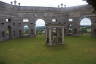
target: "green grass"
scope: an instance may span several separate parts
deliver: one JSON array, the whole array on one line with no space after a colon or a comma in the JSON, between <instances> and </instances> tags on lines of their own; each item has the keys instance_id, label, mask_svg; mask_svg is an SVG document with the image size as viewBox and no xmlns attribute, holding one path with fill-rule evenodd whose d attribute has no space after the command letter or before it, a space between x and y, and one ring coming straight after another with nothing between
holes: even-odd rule
<instances>
[{"instance_id":1,"label":"green grass","mask_svg":"<svg viewBox=\"0 0 96 64\"><path fill-rule=\"evenodd\" d=\"M10 40L2 42L0 42L0 64L96 64L96 38L93 38L88 36L72 37L65 37L65 45L53 47L49 47L45 45L44 37L43 36L39 36L35 38L25 38Z\"/></svg>"}]
</instances>

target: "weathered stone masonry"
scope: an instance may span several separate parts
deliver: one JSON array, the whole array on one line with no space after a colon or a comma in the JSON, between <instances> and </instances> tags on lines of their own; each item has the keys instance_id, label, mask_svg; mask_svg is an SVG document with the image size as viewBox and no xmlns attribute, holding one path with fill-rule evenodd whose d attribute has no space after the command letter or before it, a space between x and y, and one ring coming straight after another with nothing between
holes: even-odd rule
<instances>
[{"instance_id":1,"label":"weathered stone masonry","mask_svg":"<svg viewBox=\"0 0 96 64\"><path fill-rule=\"evenodd\" d=\"M95 16L93 12L92 14L93 9L92 7L88 5L84 5L75 7L61 8L44 7L40 7L24 6L20 6L8 4L0 1L0 41L12 39L21 37L25 36L23 35L24 29L24 25L28 25L30 29L28 33L29 33L29 37L35 37L36 35L36 31L35 26L37 18L38 19L43 19L45 21L46 25L46 26L52 24L63 24L64 28L64 35L69 35L71 34L73 36L79 36L80 34L80 19L81 19L86 16L87 17L89 17L91 19L92 23L92 35L94 35L95 37L96 33L96 24L95 26L96 22L96 16ZM30 21L28 22L23 22L23 19L27 19ZM55 19L56 21L57 22L52 22L52 19ZM72 20L70 23L69 19L73 19ZM69 30L70 28L71 30L71 31Z\"/></svg>"}]
</instances>

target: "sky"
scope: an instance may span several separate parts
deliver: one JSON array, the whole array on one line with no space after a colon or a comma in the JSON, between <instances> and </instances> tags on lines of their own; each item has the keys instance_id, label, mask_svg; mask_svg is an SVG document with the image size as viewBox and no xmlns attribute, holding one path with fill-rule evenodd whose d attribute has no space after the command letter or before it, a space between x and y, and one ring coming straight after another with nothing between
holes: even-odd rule
<instances>
[{"instance_id":1,"label":"sky","mask_svg":"<svg viewBox=\"0 0 96 64\"><path fill-rule=\"evenodd\" d=\"M81 20L80 25L85 26L83 25L87 26L85 25L90 25L91 27L91 20L89 18L85 18Z\"/></svg>"},{"instance_id":2,"label":"sky","mask_svg":"<svg viewBox=\"0 0 96 64\"><path fill-rule=\"evenodd\" d=\"M58 7L58 5L60 5L62 3L68 7L73 6L75 6L87 4L87 2L86 1L78 0L17 0L18 3L21 3L21 6L37 6L50 7ZM10 3L12 1L13 2L15 0L0 0L1 1L8 3Z\"/></svg>"},{"instance_id":3,"label":"sky","mask_svg":"<svg viewBox=\"0 0 96 64\"><path fill-rule=\"evenodd\" d=\"M38 27L39 26L45 26L45 21L41 19L38 19L36 22L36 26Z\"/></svg>"}]
</instances>

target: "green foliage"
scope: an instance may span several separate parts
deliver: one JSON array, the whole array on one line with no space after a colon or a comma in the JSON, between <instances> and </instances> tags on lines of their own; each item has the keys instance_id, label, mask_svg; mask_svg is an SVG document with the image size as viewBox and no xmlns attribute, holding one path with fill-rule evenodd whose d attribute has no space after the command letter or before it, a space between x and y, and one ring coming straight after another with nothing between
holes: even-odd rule
<instances>
[{"instance_id":1,"label":"green foliage","mask_svg":"<svg viewBox=\"0 0 96 64\"><path fill-rule=\"evenodd\" d=\"M38 34L42 34L45 30L45 26L40 26L42 27L36 27L36 33Z\"/></svg>"},{"instance_id":2,"label":"green foliage","mask_svg":"<svg viewBox=\"0 0 96 64\"><path fill-rule=\"evenodd\" d=\"M81 26L80 28L82 33L90 33L91 31L91 26Z\"/></svg>"},{"instance_id":3,"label":"green foliage","mask_svg":"<svg viewBox=\"0 0 96 64\"><path fill-rule=\"evenodd\" d=\"M29 32L29 28L26 24L26 26L24 26L24 34L28 34Z\"/></svg>"},{"instance_id":4,"label":"green foliage","mask_svg":"<svg viewBox=\"0 0 96 64\"><path fill-rule=\"evenodd\" d=\"M1 42L0 45L0 63L3 64L96 64L96 38L93 38L88 36L72 37L65 37L65 44L63 45L51 47L46 46L45 43L45 39L43 35L41 36L40 34L38 37L34 38L25 38L10 40Z\"/></svg>"}]
</instances>

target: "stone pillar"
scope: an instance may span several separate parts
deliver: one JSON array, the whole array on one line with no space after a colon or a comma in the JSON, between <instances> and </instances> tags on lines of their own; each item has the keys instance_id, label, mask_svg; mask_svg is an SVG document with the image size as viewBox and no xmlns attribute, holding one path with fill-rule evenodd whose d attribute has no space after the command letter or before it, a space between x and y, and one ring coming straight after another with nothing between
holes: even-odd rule
<instances>
[{"instance_id":1,"label":"stone pillar","mask_svg":"<svg viewBox=\"0 0 96 64\"><path fill-rule=\"evenodd\" d=\"M92 36L96 37L96 16L91 16L90 19L91 17L92 27L91 25L91 30Z\"/></svg>"},{"instance_id":2,"label":"stone pillar","mask_svg":"<svg viewBox=\"0 0 96 64\"><path fill-rule=\"evenodd\" d=\"M1 34L2 30L1 29L1 25L0 28L0 41L2 41L1 37L2 39L1 35L3 34Z\"/></svg>"},{"instance_id":3,"label":"stone pillar","mask_svg":"<svg viewBox=\"0 0 96 64\"><path fill-rule=\"evenodd\" d=\"M30 18L30 31L31 37L35 37L36 35L36 27L35 23L36 19L34 18Z\"/></svg>"},{"instance_id":4,"label":"stone pillar","mask_svg":"<svg viewBox=\"0 0 96 64\"><path fill-rule=\"evenodd\" d=\"M1 27L1 22L2 20L0 16L0 41L2 41L1 32L2 32Z\"/></svg>"},{"instance_id":5,"label":"stone pillar","mask_svg":"<svg viewBox=\"0 0 96 64\"><path fill-rule=\"evenodd\" d=\"M64 26L62 29L62 44L64 44Z\"/></svg>"},{"instance_id":6,"label":"stone pillar","mask_svg":"<svg viewBox=\"0 0 96 64\"><path fill-rule=\"evenodd\" d=\"M50 27L49 32L49 44L48 45L52 46L52 41L51 34L52 36L51 32L52 32Z\"/></svg>"},{"instance_id":7,"label":"stone pillar","mask_svg":"<svg viewBox=\"0 0 96 64\"><path fill-rule=\"evenodd\" d=\"M73 35L74 36L80 36L80 20L79 22L80 18L79 17L75 17L74 19L73 17L73 23L72 27L73 31L72 29Z\"/></svg>"}]
</instances>

